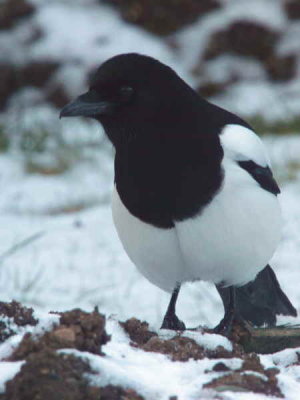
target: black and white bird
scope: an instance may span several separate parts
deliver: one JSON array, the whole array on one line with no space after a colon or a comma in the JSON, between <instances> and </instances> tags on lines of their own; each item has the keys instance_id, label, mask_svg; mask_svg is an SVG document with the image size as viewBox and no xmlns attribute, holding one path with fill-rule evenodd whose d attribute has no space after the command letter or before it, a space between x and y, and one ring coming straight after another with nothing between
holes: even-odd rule
<instances>
[{"instance_id":1,"label":"black and white bird","mask_svg":"<svg viewBox=\"0 0 300 400\"><path fill-rule=\"evenodd\" d=\"M280 190L272 174L268 157L261 141L248 124L237 116L203 99L169 67L150 57L133 53L114 56L99 67L91 83L89 91L64 107L61 112L61 117L82 116L94 118L100 122L115 149L115 183L112 201L113 218L120 239L129 257L143 275L151 282L165 291L173 293L162 327L172 329L185 329L184 324L176 317L175 306L180 287L183 282L201 280L214 282L222 298L225 310L225 316L215 330L222 333L228 333L234 320L246 320L256 325L276 323L276 314L296 315L296 311L281 289L274 273L268 263L277 247L281 236L282 218L277 196Z\"/></svg>"}]
</instances>

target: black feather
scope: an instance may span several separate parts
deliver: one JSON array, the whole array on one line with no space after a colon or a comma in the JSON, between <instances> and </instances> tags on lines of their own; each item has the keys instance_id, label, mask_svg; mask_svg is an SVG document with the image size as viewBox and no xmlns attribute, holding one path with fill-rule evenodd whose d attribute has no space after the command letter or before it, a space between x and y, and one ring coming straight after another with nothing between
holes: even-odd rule
<instances>
[{"instance_id":1,"label":"black feather","mask_svg":"<svg viewBox=\"0 0 300 400\"><path fill-rule=\"evenodd\" d=\"M259 184L262 188L276 195L280 193L280 190L277 183L274 178L271 169L267 166L268 167L263 167L259 165L252 161L239 161L238 164L250 174Z\"/></svg>"},{"instance_id":2,"label":"black feather","mask_svg":"<svg viewBox=\"0 0 300 400\"><path fill-rule=\"evenodd\" d=\"M255 280L243 286L236 288L237 307L238 311L242 318L250 322L257 327L265 324L269 326L274 326L276 323L276 315L284 315L297 316L297 312L286 295L282 290L275 274L271 267L268 265L256 276ZM229 287L216 286L219 293L222 299L225 309L227 308L229 301Z\"/></svg>"}]
</instances>

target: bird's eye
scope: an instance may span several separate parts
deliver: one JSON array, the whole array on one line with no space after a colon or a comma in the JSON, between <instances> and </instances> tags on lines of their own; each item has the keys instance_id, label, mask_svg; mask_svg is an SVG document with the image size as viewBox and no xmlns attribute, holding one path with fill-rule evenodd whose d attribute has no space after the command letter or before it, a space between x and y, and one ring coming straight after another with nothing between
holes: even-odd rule
<instances>
[{"instance_id":1,"label":"bird's eye","mask_svg":"<svg viewBox=\"0 0 300 400\"><path fill-rule=\"evenodd\" d=\"M134 92L133 88L130 86L122 86L120 89L119 93L122 101L129 101L131 99Z\"/></svg>"}]
</instances>

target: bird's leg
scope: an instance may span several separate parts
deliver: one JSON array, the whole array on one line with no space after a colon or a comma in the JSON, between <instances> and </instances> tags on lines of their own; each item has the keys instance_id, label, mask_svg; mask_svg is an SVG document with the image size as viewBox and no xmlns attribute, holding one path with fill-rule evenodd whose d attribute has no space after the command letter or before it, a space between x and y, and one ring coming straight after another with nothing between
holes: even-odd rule
<instances>
[{"instance_id":1,"label":"bird's leg","mask_svg":"<svg viewBox=\"0 0 300 400\"><path fill-rule=\"evenodd\" d=\"M170 302L167 309L161 328L161 329L180 330L185 330L185 324L181 321L179 319L176 315L176 303L180 289L180 284L178 284L173 291Z\"/></svg>"},{"instance_id":2,"label":"bird's leg","mask_svg":"<svg viewBox=\"0 0 300 400\"><path fill-rule=\"evenodd\" d=\"M224 317L218 325L214 328L214 332L216 333L223 334L227 336L231 333L232 326L234 322L239 320L241 319L238 314L237 312L236 303L236 293L235 289L232 285L229 289L229 301L227 305L226 307L225 305L225 313Z\"/></svg>"}]
</instances>

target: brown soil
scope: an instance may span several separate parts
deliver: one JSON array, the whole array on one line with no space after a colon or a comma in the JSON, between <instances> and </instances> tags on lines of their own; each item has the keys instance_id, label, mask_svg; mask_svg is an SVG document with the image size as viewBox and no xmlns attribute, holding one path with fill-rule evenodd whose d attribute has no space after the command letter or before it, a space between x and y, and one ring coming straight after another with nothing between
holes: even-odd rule
<instances>
[{"instance_id":1,"label":"brown soil","mask_svg":"<svg viewBox=\"0 0 300 400\"><path fill-rule=\"evenodd\" d=\"M166 0L162 1L142 0L103 0L101 1L113 5L119 9L123 19L131 23L136 24L153 33L159 35L167 35L192 22L201 16L221 6L220 5L218 0Z\"/></svg>"},{"instance_id":2,"label":"brown soil","mask_svg":"<svg viewBox=\"0 0 300 400\"><path fill-rule=\"evenodd\" d=\"M261 24L254 21L236 20L224 30L217 31L211 35L209 40L203 57L193 69L193 74L201 76L204 61L213 59L221 55L230 54L252 58L261 62L269 79L276 82L279 81L283 82L288 81L295 77L297 72L297 54L290 54L283 56L278 55L276 49L282 34L280 31L273 30ZM236 76L231 76L227 81L222 83L208 82L201 85L198 89L199 93L206 97L212 96L224 91L233 83L241 78L235 71Z\"/></svg>"},{"instance_id":3,"label":"brown soil","mask_svg":"<svg viewBox=\"0 0 300 400\"><path fill-rule=\"evenodd\" d=\"M201 96L206 98L218 95L226 90L234 83L238 81L239 80L233 77L227 81L221 83L210 81L204 82L196 89L197 91Z\"/></svg>"},{"instance_id":4,"label":"brown soil","mask_svg":"<svg viewBox=\"0 0 300 400\"><path fill-rule=\"evenodd\" d=\"M30 354L26 362L14 379L7 383L5 397L6 400L56 400L60 399L67 400L142 400L143 398L133 391L110 385L102 388L89 386L85 374L93 374L89 364L81 359L70 355L62 354L58 354L52 350L48 349L36 353Z\"/></svg>"},{"instance_id":5,"label":"brown soil","mask_svg":"<svg viewBox=\"0 0 300 400\"><path fill-rule=\"evenodd\" d=\"M9 318L12 322L18 326L22 326L31 325L35 326L38 322L33 316L33 311L31 308L23 307L19 302L13 301L9 303L0 302L0 318L4 316ZM9 337L16 333L14 329L10 325L9 321L0 321L0 344L4 341Z\"/></svg>"},{"instance_id":6,"label":"brown soil","mask_svg":"<svg viewBox=\"0 0 300 400\"><path fill-rule=\"evenodd\" d=\"M235 371L231 373L216 379L215 379L202 387L216 390L217 392L230 391L241 392L250 391L255 393L259 393L279 397L283 397L281 392L277 385L277 380L274 375L268 376L265 374L261 377L252 372L244 371Z\"/></svg>"},{"instance_id":7,"label":"brown soil","mask_svg":"<svg viewBox=\"0 0 300 400\"><path fill-rule=\"evenodd\" d=\"M149 327L148 323L139 321L139 320L135 318L131 318L125 322L120 323L123 328L129 336L132 341L133 342L140 346L147 343L152 337L157 336L157 334L153 332L149 331Z\"/></svg>"},{"instance_id":8,"label":"brown soil","mask_svg":"<svg viewBox=\"0 0 300 400\"><path fill-rule=\"evenodd\" d=\"M20 89L26 86L33 86L45 89L48 82L59 66L59 63L48 60L40 60L42 61L31 62L24 66L21 66L10 63L0 62L0 73L3 79L0 82L0 109L5 107L10 96Z\"/></svg>"},{"instance_id":9,"label":"brown soil","mask_svg":"<svg viewBox=\"0 0 300 400\"><path fill-rule=\"evenodd\" d=\"M281 392L278 386L278 382L276 376L279 371L275 368L269 369L265 369L261 363L259 357L253 353L251 353L242 355L243 363L241 368L235 371L231 371L224 363L220 362L215 365L212 370L216 372L228 372L230 373L213 380L205 385L204 388L212 388L219 392L228 390L239 391L250 391L278 397L283 397ZM261 376L256 375L261 373Z\"/></svg>"},{"instance_id":10,"label":"brown soil","mask_svg":"<svg viewBox=\"0 0 300 400\"><path fill-rule=\"evenodd\" d=\"M293 20L300 19L300 5L299 0L285 0L284 5L283 3L286 12L289 18L289 19Z\"/></svg>"},{"instance_id":11,"label":"brown soil","mask_svg":"<svg viewBox=\"0 0 300 400\"><path fill-rule=\"evenodd\" d=\"M231 352L225 349L221 346L219 346L214 350L209 350L199 345L192 339L179 335L174 336L172 339L167 339L161 338L155 333L149 330L149 326L146 322L142 322L135 318L131 318L125 322L120 324L128 334L132 342L131 345L148 352L155 352L167 355L174 361L187 361L190 359L198 360L207 357L213 359L239 357L247 357L247 354L244 353L241 346L237 343L233 343L233 351ZM239 340L239 336L245 333L238 332L240 334L235 333Z\"/></svg>"},{"instance_id":12,"label":"brown soil","mask_svg":"<svg viewBox=\"0 0 300 400\"><path fill-rule=\"evenodd\" d=\"M192 339L177 334L173 339L164 339L159 337L156 333L149 331L148 323L132 318L121 324L129 336L132 341L132 345L148 352L154 352L167 355L173 361L188 361L189 359L200 360L206 358L217 360L211 371L216 372L229 372L226 375L212 381L205 385L206 388L212 388L218 391L232 390L237 391L251 391L279 397L283 397L279 388L276 376L279 371L276 369L265 369L261 363L259 357L254 353L245 353L242 348L238 343L233 343L233 349L231 352L220 346L213 350L208 350L200 346ZM217 359L229 359L234 357L241 358L243 361L242 367L236 371L231 371L229 367L223 362ZM239 341L241 337L249 333L241 327L237 326L233 332L233 337L235 341ZM265 378L255 375L255 373L262 374Z\"/></svg>"},{"instance_id":13,"label":"brown soil","mask_svg":"<svg viewBox=\"0 0 300 400\"><path fill-rule=\"evenodd\" d=\"M4 0L0 5L0 29L8 29L12 27L19 19L19 18L31 15L35 9L33 5L25 0Z\"/></svg>"},{"instance_id":14,"label":"brown soil","mask_svg":"<svg viewBox=\"0 0 300 400\"><path fill-rule=\"evenodd\" d=\"M176 336L175 338L166 340L156 337L151 338L143 347L142 345L143 350L150 352L155 352L167 355L174 361L187 361L190 359L199 360L205 358L205 352L203 348L196 344L194 340L184 337L180 336Z\"/></svg>"},{"instance_id":15,"label":"brown soil","mask_svg":"<svg viewBox=\"0 0 300 400\"><path fill-rule=\"evenodd\" d=\"M19 345L8 359L9 361L25 360L21 370L11 381L7 382L5 394L0 399L11 400L50 400L54 399L75 400L79 399L92 400L143 400L141 396L133 390L111 385L102 388L89 386L87 374L95 374L86 360L70 355L57 353L57 349L76 349L103 356L101 347L110 340L105 330L105 317L96 310L90 314L76 309L68 312L59 313L60 317L59 323L50 331L40 335L25 334ZM277 369L265 369L261 363L259 357L253 353L245 353L239 344L233 343L233 350L229 351L220 346L212 351L200 346L192 339L177 334L171 339L160 338L156 333L151 331L147 323L132 318L120 324L131 338L131 345L144 351L164 354L174 361L186 362L190 359L199 360L205 358L214 359L215 363L206 373L218 372L226 374L208 382L205 387L221 392L225 390L248 391L281 397L281 393L277 383ZM19 325L34 324L38 322L33 318L31 309L23 308L17 302L6 304L0 302L0 310L2 314L11 318ZM242 358L242 367L238 370L232 371L223 359ZM241 332L235 330L235 336L241 336Z\"/></svg>"},{"instance_id":16,"label":"brown soil","mask_svg":"<svg viewBox=\"0 0 300 400\"><path fill-rule=\"evenodd\" d=\"M279 32L270 29L265 26L255 22L243 20L237 20L230 25L227 29L217 32L211 36L205 55L205 59L212 59L224 53L230 53L245 56L250 56L260 60L264 60L274 53L274 49L280 37Z\"/></svg>"},{"instance_id":17,"label":"brown soil","mask_svg":"<svg viewBox=\"0 0 300 400\"><path fill-rule=\"evenodd\" d=\"M67 312L61 313L60 324L54 327L52 331L48 332L37 338L30 333L25 334L21 342L10 358L12 360L21 360L25 359L31 354L50 349L54 350L64 348L71 348L96 354L101 354L101 346L106 343L107 343L110 338L105 331L105 317L96 311L89 313L84 312L78 309Z\"/></svg>"}]
</instances>

